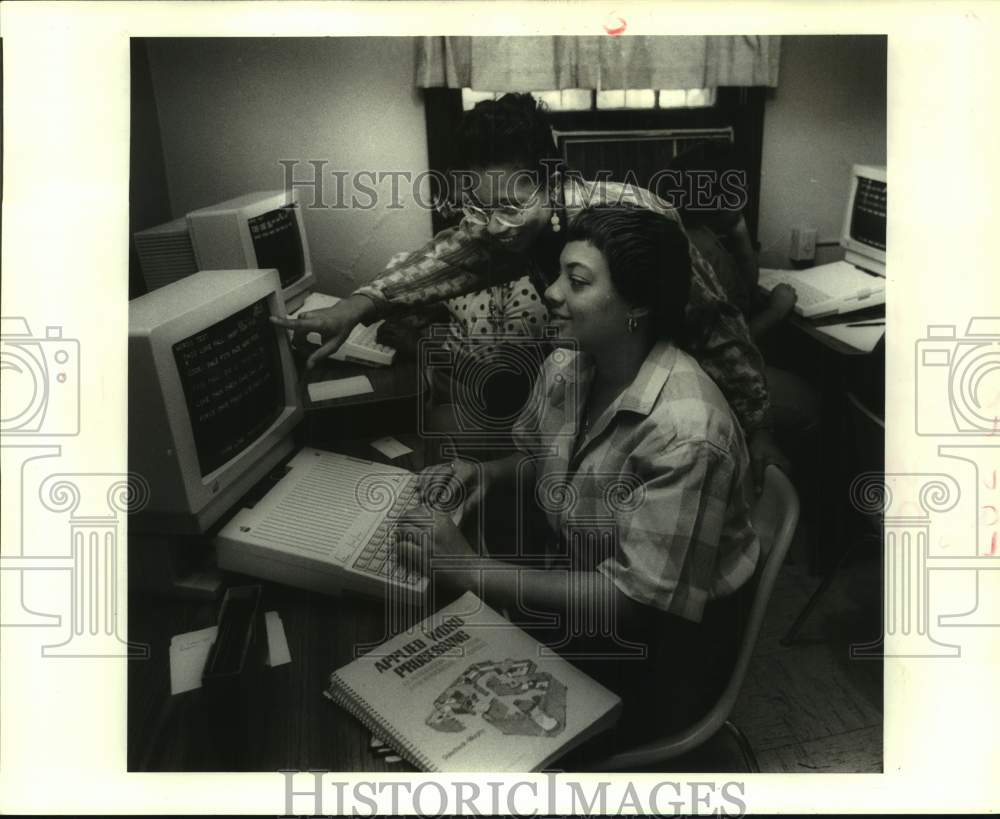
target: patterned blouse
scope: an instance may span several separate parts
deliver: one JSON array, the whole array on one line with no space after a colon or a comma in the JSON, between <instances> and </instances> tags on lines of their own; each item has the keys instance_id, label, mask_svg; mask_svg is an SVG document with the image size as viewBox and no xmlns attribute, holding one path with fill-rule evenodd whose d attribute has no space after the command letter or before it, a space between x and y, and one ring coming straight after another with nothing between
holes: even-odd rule
<instances>
[{"instance_id":1,"label":"patterned blouse","mask_svg":"<svg viewBox=\"0 0 1000 819\"><path fill-rule=\"evenodd\" d=\"M632 383L586 431L579 422L595 369L585 354L559 349L545 361L530 401L514 426L514 444L536 463L535 497L572 568L598 571L631 599L699 623L707 601L733 593L753 575L759 556L759 541L749 521L748 480L749 456L739 427L720 391L691 357L667 342L656 343Z\"/></svg>"},{"instance_id":2,"label":"patterned blouse","mask_svg":"<svg viewBox=\"0 0 1000 819\"><path fill-rule=\"evenodd\" d=\"M482 230L464 224L440 232L424 247L402 258L371 282L355 291L373 300L380 318L521 280L527 275L539 291L539 259L507 253L489 243ZM692 244L691 251L693 278L687 314L691 330L688 348L725 395L746 433L768 424L769 407L762 358L749 337L748 328L740 311L726 300L725 292L710 266ZM570 217L585 206L608 206L626 202L646 207L679 222L677 212L657 196L637 186L608 182L586 182L569 178L564 188L565 210ZM465 301L448 305L454 317L456 305L464 317L469 311L460 309ZM514 297L508 307L501 308L502 316L512 315ZM476 301L476 309L486 313L488 304Z\"/></svg>"}]
</instances>

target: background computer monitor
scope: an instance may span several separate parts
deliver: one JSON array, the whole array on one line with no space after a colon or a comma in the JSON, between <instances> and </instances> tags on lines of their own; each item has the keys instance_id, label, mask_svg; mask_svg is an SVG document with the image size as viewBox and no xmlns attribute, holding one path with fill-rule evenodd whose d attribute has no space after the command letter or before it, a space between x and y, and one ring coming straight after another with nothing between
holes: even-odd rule
<instances>
[{"instance_id":1,"label":"background computer monitor","mask_svg":"<svg viewBox=\"0 0 1000 819\"><path fill-rule=\"evenodd\" d=\"M278 269L286 305L289 310L297 309L315 282L302 213L298 203L297 190L287 191L264 191L251 193L190 212L185 217L135 233L134 240L143 280L147 293L200 270L247 269Z\"/></svg>"},{"instance_id":2,"label":"background computer monitor","mask_svg":"<svg viewBox=\"0 0 1000 819\"><path fill-rule=\"evenodd\" d=\"M852 264L883 276L885 275L887 194L886 167L855 164L852 168L849 193L840 244L845 248L845 259Z\"/></svg>"},{"instance_id":3,"label":"background computer monitor","mask_svg":"<svg viewBox=\"0 0 1000 819\"><path fill-rule=\"evenodd\" d=\"M212 270L199 272L133 300L129 306L129 470L149 483L149 501L129 519L134 532L175 533L203 533L292 450L292 431L304 413L298 395L296 373L285 332L269 322L270 316L286 314L279 277L276 270Z\"/></svg>"}]
</instances>

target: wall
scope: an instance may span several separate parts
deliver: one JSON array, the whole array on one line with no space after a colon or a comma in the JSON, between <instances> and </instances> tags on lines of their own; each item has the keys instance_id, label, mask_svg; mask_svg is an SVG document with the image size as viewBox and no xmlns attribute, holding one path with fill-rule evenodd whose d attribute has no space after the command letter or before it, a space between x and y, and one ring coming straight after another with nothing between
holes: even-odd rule
<instances>
[{"instance_id":1,"label":"wall","mask_svg":"<svg viewBox=\"0 0 1000 819\"><path fill-rule=\"evenodd\" d=\"M160 224L171 219L171 210L167 188L158 115L148 61L148 53L143 40L135 38L130 41L130 80L131 84L129 194L130 236L139 230ZM129 299L147 292L134 243L129 242Z\"/></svg>"},{"instance_id":2,"label":"wall","mask_svg":"<svg viewBox=\"0 0 1000 819\"><path fill-rule=\"evenodd\" d=\"M254 190L283 188L284 171L278 160L299 160L295 178L312 179L313 169L307 161L326 161L322 198L328 206L338 200L333 170L355 173L362 170L420 172L428 168L423 101L414 86L414 39L405 38L224 39L155 39L146 41L158 109L169 198L173 216ZM381 270L394 252L419 247L431 236L430 212L411 204L406 185L400 185L402 208L386 209L391 182L387 177L379 189L386 194L374 208L306 208L307 237L320 290L343 295ZM306 205L314 198L310 190L299 190Z\"/></svg>"},{"instance_id":3,"label":"wall","mask_svg":"<svg viewBox=\"0 0 1000 819\"><path fill-rule=\"evenodd\" d=\"M408 38L226 39L155 39L146 40L159 115L170 204L173 216L251 190L283 187L284 175L278 159L299 159L298 179L312 176L307 160L326 160L326 171L394 170L418 173L428 168L423 102L413 85L414 41ZM765 104L759 233L764 266L786 266L790 228L804 224L818 227L820 241L838 240L850 167L854 162L886 163L886 40L882 37L842 36L787 36L783 38L779 84ZM431 235L430 213L403 200L406 208L386 210L390 181L379 187L384 196L376 209L307 209L306 222L313 263L322 289L342 295L380 270L394 252L419 246ZM818 263L841 257L839 248L820 248ZM335 200L334 177L324 176L324 200Z\"/></svg>"},{"instance_id":4,"label":"wall","mask_svg":"<svg viewBox=\"0 0 1000 819\"><path fill-rule=\"evenodd\" d=\"M761 181L761 211L758 229L762 266L787 268L790 231L796 224L818 227L818 241L838 241L848 192L848 176L852 163L886 164L886 38L879 36L786 36L782 38L779 83L765 104ZM839 247L818 249L817 263L843 258Z\"/></svg>"}]
</instances>

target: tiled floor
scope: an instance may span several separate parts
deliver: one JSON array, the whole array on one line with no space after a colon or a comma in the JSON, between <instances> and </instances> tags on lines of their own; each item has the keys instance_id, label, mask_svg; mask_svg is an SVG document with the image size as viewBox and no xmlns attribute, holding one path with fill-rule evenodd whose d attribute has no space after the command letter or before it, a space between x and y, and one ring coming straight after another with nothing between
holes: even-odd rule
<instances>
[{"instance_id":1,"label":"tiled floor","mask_svg":"<svg viewBox=\"0 0 1000 819\"><path fill-rule=\"evenodd\" d=\"M863 555L839 574L793 646L783 647L778 642L818 582L797 565L786 565L781 574L758 649L732 718L745 732L758 755L763 772L877 772L882 770L882 662L877 659L851 659L849 646L868 643L876 639L880 618L879 596L880 566L874 554Z\"/></svg>"},{"instance_id":2,"label":"tiled floor","mask_svg":"<svg viewBox=\"0 0 1000 819\"><path fill-rule=\"evenodd\" d=\"M849 646L874 641L880 622L880 565L873 547L842 570L792 646L781 646L779 641L818 583L801 565L784 565L768 613L760 641L732 719L746 734L764 772L880 772L882 768L882 662L877 659L851 659ZM685 760L683 770L745 770L734 743L724 735L707 744L697 759Z\"/></svg>"}]
</instances>

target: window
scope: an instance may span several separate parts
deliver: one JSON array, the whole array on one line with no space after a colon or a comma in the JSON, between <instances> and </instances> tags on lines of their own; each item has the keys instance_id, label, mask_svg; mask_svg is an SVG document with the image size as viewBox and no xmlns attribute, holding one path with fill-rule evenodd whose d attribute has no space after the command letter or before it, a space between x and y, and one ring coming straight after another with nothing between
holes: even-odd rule
<instances>
[{"instance_id":1,"label":"window","mask_svg":"<svg viewBox=\"0 0 1000 819\"><path fill-rule=\"evenodd\" d=\"M716 102L716 88L701 88L699 89L675 90L660 90L658 102L660 108L693 108L714 106Z\"/></svg>"},{"instance_id":2,"label":"window","mask_svg":"<svg viewBox=\"0 0 1000 819\"><path fill-rule=\"evenodd\" d=\"M611 109L632 108L647 109L656 107L656 92L652 90L620 90L604 91L598 90L596 94L596 108L601 109Z\"/></svg>"},{"instance_id":3,"label":"window","mask_svg":"<svg viewBox=\"0 0 1000 819\"><path fill-rule=\"evenodd\" d=\"M621 181L627 171L640 181L668 166L675 152L684 149L689 141L718 138L730 141L748 174L749 196L745 214L752 236L756 228L760 183L760 164L766 87L730 87L725 86L709 89L640 89L607 99L608 107L598 106L597 92L580 88L536 93L549 106L552 131L560 136L559 150L569 167L591 179L600 171L610 170L614 180ZM478 100L499 98L503 92L484 92L450 88L430 88L424 90L430 168L443 172L460 165L455 153L455 134L460 130L463 111L471 109ZM665 131L672 135L666 140L646 140L633 138L651 131L661 135ZM436 212L431 215L435 231L447 226L448 220ZM606 133L621 132L620 139L602 139ZM431 177L432 190L437 182ZM586 137L601 137L586 141Z\"/></svg>"},{"instance_id":4,"label":"window","mask_svg":"<svg viewBox=\"0 0 1000 819\"><path fill-rule=\"evenodd\" d=\"M682 108L705 108L714 106L716 102L716 88L702 88L698 89L662 89L605 90L571 89L531 92L534 97L547 105L550 111L623 110L627 109L640 110ZM480 101L498 99L506 92L480 91L464 88L462 92L463 110L470 110Z\"/></svg>"}]
</instances>

